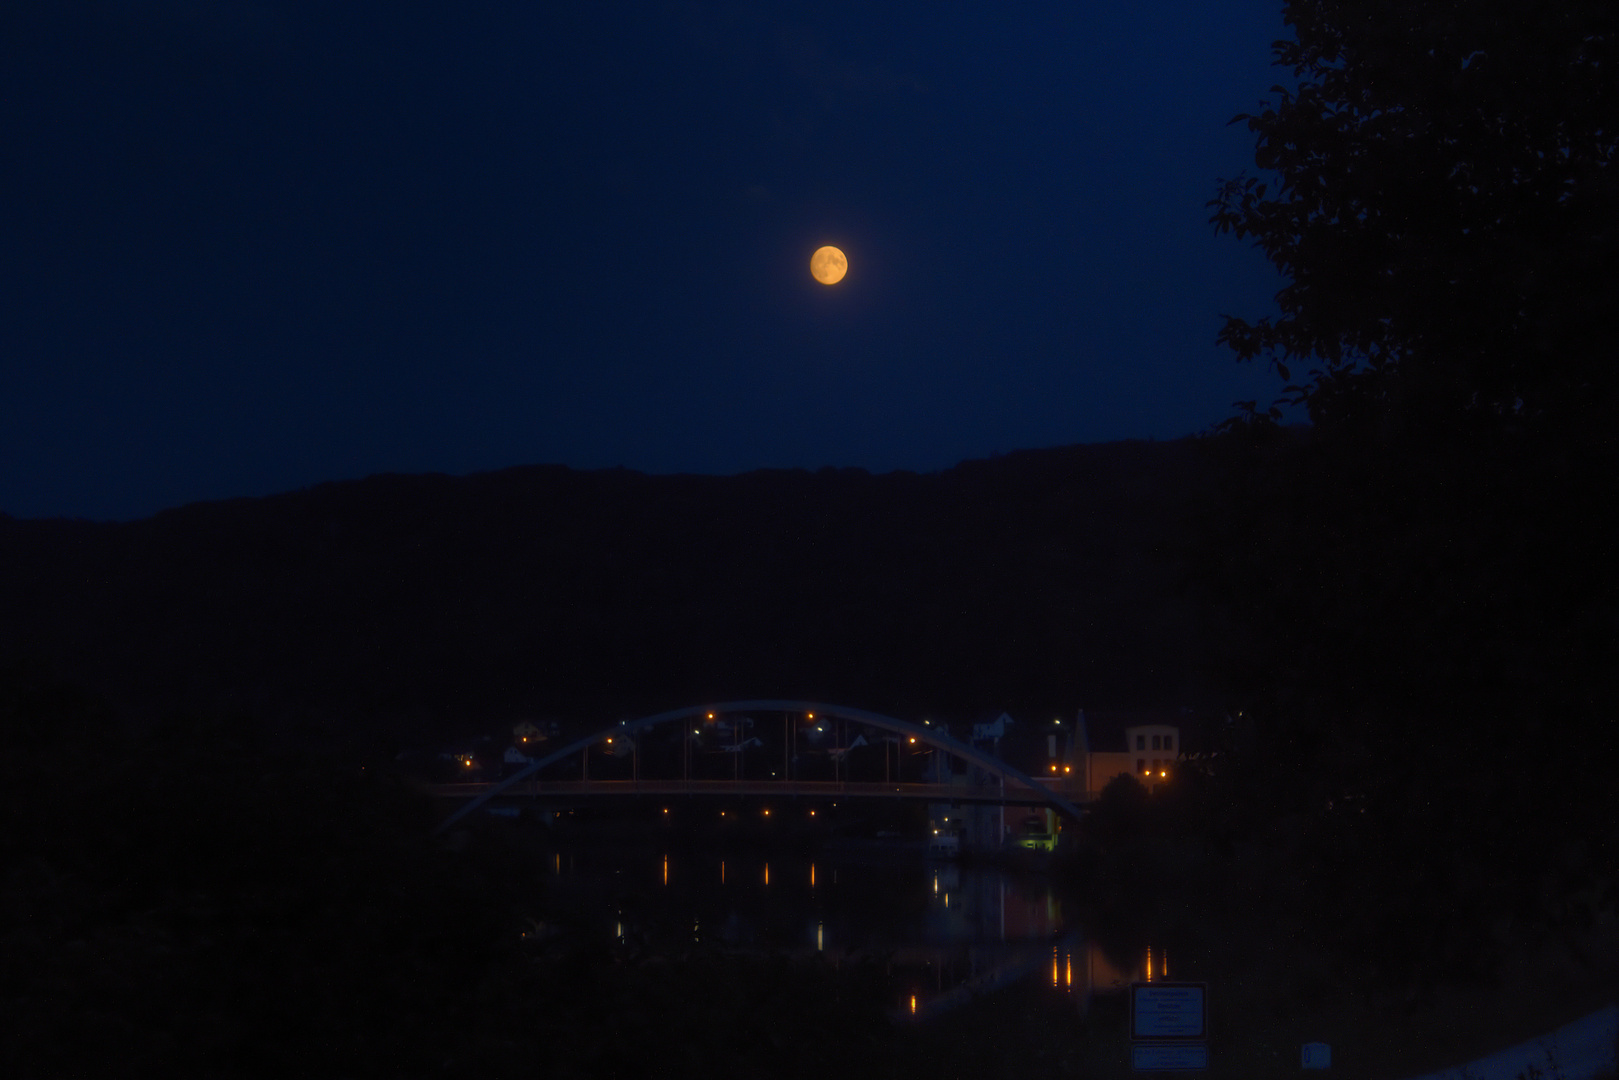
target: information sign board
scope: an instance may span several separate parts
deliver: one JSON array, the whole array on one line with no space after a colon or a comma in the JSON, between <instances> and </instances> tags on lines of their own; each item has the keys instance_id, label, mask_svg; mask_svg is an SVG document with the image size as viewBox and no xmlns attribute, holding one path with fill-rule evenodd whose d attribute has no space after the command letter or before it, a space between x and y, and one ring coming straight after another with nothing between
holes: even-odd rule
<instances>
[{"instance_id":1,"label":"information sign board","mask_svg":"<svg viewBox=\"0 0 1619 1080\"><path fill-rule=\"evenodd\" d=\"M1189 983L1148 982L1131 984L1131 1039L1136 1040L1204 1040L1207 1036L1206 983Z\"/></svg>"},{"instance_id":2,"label":"information sign board","mask_svg":"<svg viewBox=\"0 0 1619 1080\"><path fill-rule=\"evenodd\" d=\"M1133 1043L1131 1050L1132 1068L1139 1071L1164 1071L1199 1070L1208 1068L1207 1044L1203 1042L1182 1042L1168 1041L1160 1042L1145 1041Z\"/></svg>"}]
</instances>

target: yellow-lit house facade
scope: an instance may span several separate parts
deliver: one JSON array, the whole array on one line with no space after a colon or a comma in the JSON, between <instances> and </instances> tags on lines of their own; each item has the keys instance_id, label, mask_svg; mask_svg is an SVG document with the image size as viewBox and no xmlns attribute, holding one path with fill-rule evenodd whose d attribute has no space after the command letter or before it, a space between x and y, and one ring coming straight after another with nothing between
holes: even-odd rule
<instances>
[{"instance_id":1,"label":"yellow-lit house facade","mask_svg":"<svg viewBox=\"0 0 1619 1080\"><path fill-rule=\"evenodd\" d=\"M1117 776L1130 774L1150 789L1173 779L1175 764L1184 749L1184 738L1190 724L1188 714L1178 711L1116 713L1088 713L1082 710L1077 719L1076 753L1078 769L1082 777L1083 799L1093 799Z\"/></svg>"}]
</instances>

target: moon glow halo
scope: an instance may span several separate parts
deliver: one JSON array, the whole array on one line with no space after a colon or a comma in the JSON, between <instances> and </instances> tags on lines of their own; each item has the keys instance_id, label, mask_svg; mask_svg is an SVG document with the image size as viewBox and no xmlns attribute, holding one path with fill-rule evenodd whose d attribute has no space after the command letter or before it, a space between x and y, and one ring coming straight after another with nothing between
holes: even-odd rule
<instances>
[{"instance_id":1,"label":"moon glow halo","mask_svg":"<svg viewBox=\"0 0 1619 1080\"><path fill-rule=\"evenodd\" d=\"M811 275L819 282L826 285L833 285L842 280L847 273L848 265L847 259L842 251L836 247L828 245L822 247L815 251L810 260Z\"/></svg>"}]
</instances>

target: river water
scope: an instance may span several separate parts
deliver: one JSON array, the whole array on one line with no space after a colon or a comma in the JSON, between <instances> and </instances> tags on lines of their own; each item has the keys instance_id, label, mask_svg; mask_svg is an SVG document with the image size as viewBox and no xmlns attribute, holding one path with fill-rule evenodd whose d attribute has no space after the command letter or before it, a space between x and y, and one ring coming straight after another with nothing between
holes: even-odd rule
<instances>
[{"instance_id":1,"label":"river water","mask_svg":"<svg viewBox=\"0 0 1619 1080\"><path fill-rule=\"evenodd\" d=\"M891 975L891 1007L895 1014L923 1016L952 1008L978 994L1013 984L1040 985L1085 1012L1094 994L1116 991L1136 978L1167 977L1167 958L1144 949L1139 957L1101 949L1065 914L1063 902L1049 876L982 863L929 859L919 844L895 839L826 844L807 849L573 841L544 852L550 874L549 907L598 939L665 951L696 945L804 956L820 954L836 964L851 959L882 959Z\"/></svg>"}]
</instances>

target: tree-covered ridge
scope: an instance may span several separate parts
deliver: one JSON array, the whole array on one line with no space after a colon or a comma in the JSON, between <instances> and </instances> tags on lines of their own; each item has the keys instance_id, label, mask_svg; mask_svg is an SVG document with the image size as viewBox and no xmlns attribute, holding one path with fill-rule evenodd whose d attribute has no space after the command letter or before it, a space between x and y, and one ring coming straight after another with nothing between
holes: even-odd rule
<instances>
[{"instance_id":1,"label":"tree-covered ridge","mask_svg":"<svg viewBox=\"0 0 1619 1080\"><path fill-rule=\"evenodd\" d=\"M931 475L782 470L732 477L656 476L535 466L461 478L384 476L268 498L196 505L121 525L19 520L0 525L0 557L16 571L0 580L0 648L45 658L134 708L186 702L393 732L406 741L536 715L601 723L707 700L789 696L847 702L900 714L969 717L981 711L1092 707L1162 694L1177 705L1192 672L1191 619L1173 590L1191 494L1199 489L1200 448L1191 442L1080 447L1016 454Z\"/></svg>"}]
</instances>

